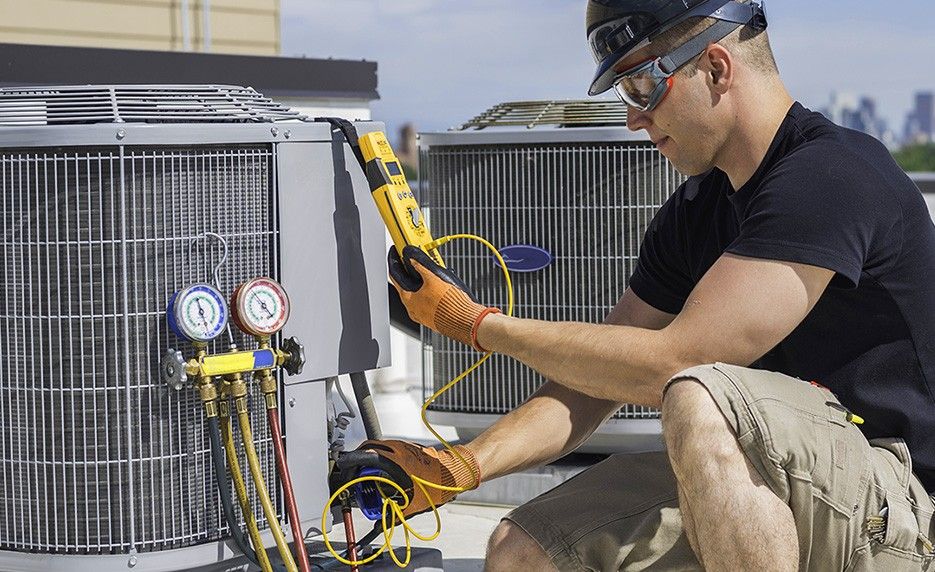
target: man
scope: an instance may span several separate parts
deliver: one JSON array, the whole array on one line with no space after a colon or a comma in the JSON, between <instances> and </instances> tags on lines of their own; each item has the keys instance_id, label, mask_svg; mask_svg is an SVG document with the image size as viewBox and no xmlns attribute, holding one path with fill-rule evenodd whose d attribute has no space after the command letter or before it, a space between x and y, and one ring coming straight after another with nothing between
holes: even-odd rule
<instances>
[{"instance_id":1,"label":"man","mask_svg":"<svg viewBox=\"0 0 935 572\"><path fill-rule=\"evenodd\" d=\"M603 324L557 323L507 317L474 301L454 275L411 246L402 260L391 251L390 272L413 319L478 349L508 354L551 379L530 399L456 453L430 450L399 442L364 444L411 473L463 487L550 461L570 452L624 403L661 407L666 452L612 457L509 514L491 536L487 570L934 570L935 444L935 231L920 193L875 139L836 126L793 101L781 82L769 45L761 6L741 0L589 0L587 18L589 41L599 66L590 94L613 88L628 106L629 128L645 130L664 156L690 178L664 205L649 226L630 285ZM435 503L451 500L453 492L432 491ZM410 514L427 509L427 501L417 496Z\"/></svg>"}]
</instances>

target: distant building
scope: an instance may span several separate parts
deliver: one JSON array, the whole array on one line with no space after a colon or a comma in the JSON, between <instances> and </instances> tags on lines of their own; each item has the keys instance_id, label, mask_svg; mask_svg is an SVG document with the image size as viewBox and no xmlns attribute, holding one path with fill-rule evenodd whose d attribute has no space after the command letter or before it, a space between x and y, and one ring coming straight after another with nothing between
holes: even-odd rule
<instances>
[{"instance_id":1,"label":"distant building","mask_svg":"<svg viewBox=\"0 0 935 572\"><path fill-rule=\"evenodd\" d=\"M878 139L889 147L895 147L897 143L895 136L890 130L885 120L877 115L877 104L874 99L866 96L858 97L852 94L833 92L831 96L831 100L827 107L818 110L835 123L844 127L868 134Z\"/></svg>"},{"instance_id":2,"label":"distant building","mask_svg":"<svg viewBox=\"0 0 935 572\"><path fill-rule=\"evenodd\" d=\"M396 154L404 165L410 167L413 172L417 171L418 167L418 160L417 135L415 127L412 123L405 123L399 130L399 135L397 144L395 150Z\"/></svg>"},{"instance_id":3,"label":"distant building","mask_svg":"<svg viewBox=\"0 0 935 572\"><path fill-rule=\"evenodd\" d=\"M248 86L307 116L339 116L351 119L371 119L370 103L378 98L376 62L280 57L280 0L28 0L1 0L3 20L0 30L0 87L80 84L228 84Z\"/></svg>"},{"instance_id":4,"label":"distant building","mask_svg":"<svg viewBox=\"0 0 935 572\"><path fill-rule=\"evenodd\" d=\"M185 51L249 55L278 56L280 51L280 0L241 0L231 1L181 0L113 1L89 0L21 0L3 2L3 22L0 28L0 43L49 45L163 51Z\"/></svg>"},{"instance_id":5,"label":"distant building","mask_svg":"<svg viewBox=\"0 0 935 572\"><path fill-rule=\"evenodd\" d=\"M907 116L904 135L904 139L906 144L919 143L926 143L935 141L935 93L931 92L919 92L915 94L915 99L913 109Z\"/></svg>"}]
</instances>

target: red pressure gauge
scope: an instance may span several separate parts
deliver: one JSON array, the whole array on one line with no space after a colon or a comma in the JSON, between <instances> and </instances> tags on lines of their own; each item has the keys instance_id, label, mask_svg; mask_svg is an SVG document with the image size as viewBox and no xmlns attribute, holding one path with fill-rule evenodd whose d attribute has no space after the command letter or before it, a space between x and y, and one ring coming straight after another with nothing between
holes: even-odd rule
<instances>
[{"instance_id":1,"label":"red pressure gauge","mask_svg":"<svg viewBox=\"0 0 935 572\"><path fill-rule=\"evenodd\" d=\"M239 285L234 291L231 301L231 317L236 326L246 334L257 337L268 337L282 329L289 317L289 299L283 287L273 279L266 277L259 277Z\"/></svg>"}]
</instances>

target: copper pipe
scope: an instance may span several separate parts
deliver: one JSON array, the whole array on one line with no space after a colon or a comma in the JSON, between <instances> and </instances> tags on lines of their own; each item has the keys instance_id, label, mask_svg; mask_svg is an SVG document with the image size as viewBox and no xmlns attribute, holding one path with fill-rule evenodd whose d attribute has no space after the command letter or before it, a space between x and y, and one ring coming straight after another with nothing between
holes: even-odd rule
<instances>
[{"instance_id":1,"label":"copper pipe","mask_svg":"<svg viewBox=\"0 0 935 572\"><path fill-rule=\"evenodd\" d=\"M276 459L277 467L282 485L286 507L288 513L294 541L294 551L296 558L296 562L301 572L310 572L309 560L294 495L293 488L283 446L277 408L268 408L267 413Z\"/></svg>"},{"instance_id":2,"label":"copper pipe","mask_svg":"<svg viewBox=\"0 0 935 572\"><path fill-rule=\"evenodd\" d=\"M344 502L342 505L342 512L346 534L346 539L348 550L348 559L353 562L357 562L357 547L351 508L348 502ZM351 567L351 572L358 572L358 565L354 564Z\"/></svg>"}]
</instances>

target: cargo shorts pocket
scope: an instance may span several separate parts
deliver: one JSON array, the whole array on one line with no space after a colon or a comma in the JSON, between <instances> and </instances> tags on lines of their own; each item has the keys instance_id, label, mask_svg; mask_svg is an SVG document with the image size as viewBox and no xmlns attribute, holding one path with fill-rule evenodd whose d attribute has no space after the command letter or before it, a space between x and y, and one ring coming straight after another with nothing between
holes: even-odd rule
<instances>
[{"instance_id":1,"label":"cargo shorts pocket","mask_svg":"<svg viewBox=\"0 0 935 572\"><path fill-rule=\"evenodd\" d=\"M887 492L879 517L884 524L879 532L874 533L871 525L871 537L869 541L854 551L846 570L857 572L876 570L924 571L935 570L933 563L933 555L925 543L929 542L920 529L919 520L911 505L907 501Z\"/></svg>"},{"instance_id":2,"label":"cargo shorts pocket","mask_svg":"<svg viewBox=\"0 0 935 572\"><path fill-rule=\"evenodd\" d=\"M873 446L873 485L868 491L866 523L863 533L864 544L855 550L846 569L855 571L874 570L935 570L935 554L930 537L933 526L933 510L931 500L911 471L912 467L910 454L902 439L876 439L870 442Z\"/></svg>"}]
</instances>

